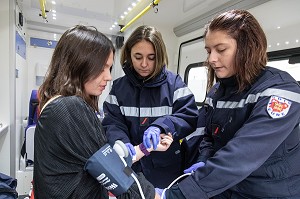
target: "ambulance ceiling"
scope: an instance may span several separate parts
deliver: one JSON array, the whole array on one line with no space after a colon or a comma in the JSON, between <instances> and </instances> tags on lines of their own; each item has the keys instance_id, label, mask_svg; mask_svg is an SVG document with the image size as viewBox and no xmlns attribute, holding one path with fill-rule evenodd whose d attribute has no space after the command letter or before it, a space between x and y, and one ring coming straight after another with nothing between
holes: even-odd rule
<instances>
[{"instance_id":1,"label":"ambulance ceiling","mask_svg":"<svg viewBox=\"0 0 300 199\"><path fill-rule=\"evenodd\" d=\"M143 9L151 4L154 0L66 0L55 0L56 4L52 4L52 0L47 0L45 5L47 18L43 20L40 3L41 0L16 0L26 19L28 29L39 30L58 33L64 32L67 28L78 24L91 25L96 27L101 31L107 34L114 35L120 34L120 29L119 25L125 25L143 10ZM172 28L177 36L181 36L202 26L214 15L227 9L239 8L248 9L259 4L266 2L268 0L180 0L160 0L157 7L152 8L137 20L145 24L149 23ZM133 7L132 4L137 4L130 12L127 7ZM128 12L124 19L119 18L126 12ZM57 13L52 13L53 9ZM113 29L114 23L117 23Z\"/></svg>"}]
</instances>

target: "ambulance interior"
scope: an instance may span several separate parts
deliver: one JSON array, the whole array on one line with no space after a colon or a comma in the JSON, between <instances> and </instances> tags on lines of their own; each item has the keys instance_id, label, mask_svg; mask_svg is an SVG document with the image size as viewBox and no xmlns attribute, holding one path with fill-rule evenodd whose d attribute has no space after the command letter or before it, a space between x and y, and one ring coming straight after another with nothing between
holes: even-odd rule
<instances>
[{"instance_id":1,"label":"ambulance interior","mask_svg":"<svg viewBox=\"0 0 300 199\"><path fill-rule=\"evenodd\" d=\"M0 171L18 179L18 189L19 195L28 195L31 185L33 166L33 150L34 125L36 106L35 93L42 81L47 70L54 48L62 33L68 28L77 24L94 26L109 37L114 43L116 48L115 63L112 72L113 80L124 74L119 61L121 48L129 35L138 26L144 24L155 26L162 34L166 45L169 58L169 70L179 74L184 80L195 96L198 107L202 105L206 94L207 70L204 65L207 56L202 37L205 25L216 15L226 10L237 9L245 9L250 11L258 20L266 33L268 41L268 54L269 60L268 65L287 71L300 83L300 1L296 0L178 0L121 0L90 0L86 1L78 0L5 0L0 2L1 9L8 8L7 12L0 12L0 24L8 30L6 34L0 32L0 40L4 48L11 49L0 54L0 58L8 66L3 66L3 71L0 75L0 82L3 88L2 97L3 101L0 105L0 156L1 162ZM101 96L99 103L100 107L108 94L111 87L110 84ZM26 136L26 146L22 148ZM9 22L2 22L5 18ZM13 42L8 38L14 38ZM24 149L27 155L24 157Z\"/></svg>"}]
</instances>

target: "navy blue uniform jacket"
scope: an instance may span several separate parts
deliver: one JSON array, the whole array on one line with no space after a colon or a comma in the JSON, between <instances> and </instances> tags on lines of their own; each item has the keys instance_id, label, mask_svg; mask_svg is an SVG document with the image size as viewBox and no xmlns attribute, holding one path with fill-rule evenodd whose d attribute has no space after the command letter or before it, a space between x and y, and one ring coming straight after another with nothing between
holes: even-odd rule
<instances>
[{"instance_id":1,"label":"navy blue uniform jacket","mask_svg":"<svg viewBox=\"0 0 300 199\"><path fill-rule=\"evenodd\" d=\"M130 143L134 145L140 144L143 140L144 131L151 125L160 127L163 133L172 132L174 140L169 149L165 152L153 152L148 156L141 159L138 164L133 166L133 168L139 167L147 179L157 187L165 187L180 175L180 165L181 157L179 140L193 132L196 128L198 112L194 96L182 80L180 76L173 73L167 70L163 67L162 72L154 78L148 81L140 79L134 69L126 64L122 67L126 75L114 81L109 95L103 105L105 116L102 123L105 129L108 140L113 143L117 140L121 140L125 143Z\"/></svg>"},{"instance_id":2,"label":"navy blue uniform jacket","mask_svg":"<svg viewBox=\"0 0 300 199\"><path fill-rule=\"evenodd\" d=\"M204 140L200 143L200 154L199 161L205 161L206 165L198 169L190 176L168 191L166 199L187 198L191 199L196 198L206 199L218 195L225 191L230 192L231 198L300 198L300 149L299 138L300 132L299 128L300 112L300 86L288 73L269 67L267 67L258 78L256 82L243 91L237 94L237 84L235 78L222 79L215 87L211 95L206 98L206 119Z\"/></svg>"}]
</instances>

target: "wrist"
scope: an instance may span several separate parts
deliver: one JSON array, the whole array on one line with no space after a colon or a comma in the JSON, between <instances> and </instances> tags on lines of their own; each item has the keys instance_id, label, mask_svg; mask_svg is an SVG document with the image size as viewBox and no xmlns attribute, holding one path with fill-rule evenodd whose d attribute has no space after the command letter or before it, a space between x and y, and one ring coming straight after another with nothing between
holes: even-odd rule
<instances>
[{"instance_id":1,"label":"wrist","mask_svg":"<svg viewBox=\"0 0 300 199\"><path fill-rule=\"evenodd\" d=\"M142 142L139 146L140 150L142 151L145 156L151 155L150 154L150 153L144 145Z\"/></svg>"}]
</instances>

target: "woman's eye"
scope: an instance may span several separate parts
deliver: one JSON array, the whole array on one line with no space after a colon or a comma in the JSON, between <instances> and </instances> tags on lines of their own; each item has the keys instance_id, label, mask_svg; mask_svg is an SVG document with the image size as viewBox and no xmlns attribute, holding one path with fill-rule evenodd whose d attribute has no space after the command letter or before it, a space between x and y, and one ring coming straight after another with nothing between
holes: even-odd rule
<instances>
[{"instance_id":1,"label":"woman's eye","mask_svg":"<svg viewBox=\"0 0 300 199\"><path fill-rule=\"evenodd\" d=\"M149 56L148 59L151 60L155 60L155 56Z\"/></svg>"},{"instance_id":2,"label":"woman's eye","mask_svg":"<svg viewBox=\"0 0 300 199\"><path fill-rule=\"evenodd\" d=\"M220 52L220 53L225 51L227 49L219 49L216 51Z\"/></svg>"}]
</instances>

